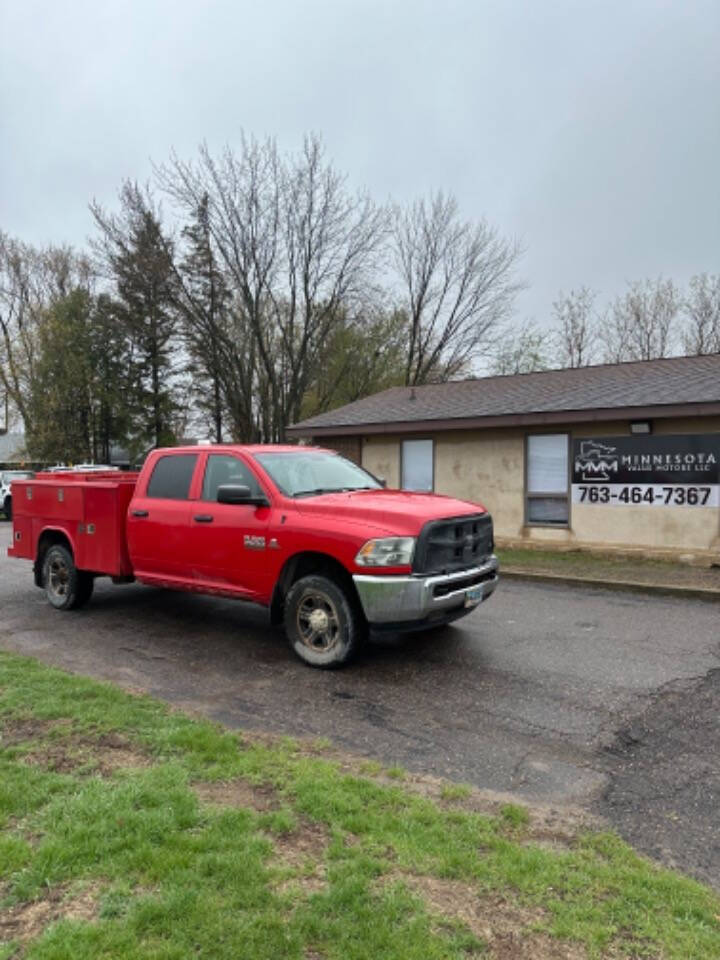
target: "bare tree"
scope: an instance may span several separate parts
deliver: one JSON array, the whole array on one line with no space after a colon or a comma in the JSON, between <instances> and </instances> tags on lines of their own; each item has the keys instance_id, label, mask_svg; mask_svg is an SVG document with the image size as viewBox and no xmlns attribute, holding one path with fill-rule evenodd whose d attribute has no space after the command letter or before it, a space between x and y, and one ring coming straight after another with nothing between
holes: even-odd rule
<instances>
[{"instance_id":1,"label":"bare tree","mask_svg":"<svg viewBox=\"0 0 720 960\"><path fill-rule=\"evenodd\" d=\"M548 352L551 345L552 335L549 331L539 330L533 321L527 321L517 330L509 330L497 343L490 364L490 373L496 375L508 375L540 371L548 368Z\"/></svg>"},{"instance_id":2,"label":"bare tree","mask_svg":"<svg viewBox=\"0 0 720 960\"><path fill-rule=\"evenodd\" d=\"M21 418L26 428L31 425L31 408L30 403L37 346L37 319L43 303L41 290L37 281L40 256L36 250L0 232L0 334L2 338L2 349L0 353L0 378L6 395Z\"/></svg>"},{"instance_id":3,"label":"bare tree","mask_svg":"<svg viewBox=\"0 0 720 960\"><path fill-rule=\"evenodd\" d=\"M276 384L276 352L271 346L268 313L280 256L281 222L279 159L275 144L271 140L261 143L243 138L240 157L227 146L217 159L211 154L206 144L201 147L198 162L187 162L173 154L169 164L157 167L156 176L161 187L174 201L182 213L191 217L204 202L207 206L207 224L213 246L232 280L236 314L240 321L238 332L248 336L234 344L237 359L252 349L270 384L270 400L273 408L279 406ZM234 401L245 407L241 418L247 432L237 439L261 439L250 433L258 402L257 375L254 363L247 379L242 365L235 364L233 382L236 387Z\"/></svg>"},{"instance_id":4,"label":"bare tree","mask_svg":"<svg viewBox=\"0 0 720 960\"><path fill-rule=\"evenodd\" d=\"M552 305L556 323L554 339L559 352L559 365L568 368L585 367L593 362L597 335L593 313L595 293L583 286L566 295L561 292L558 298Z\"/></svg>"},{"instance_id":5,"label":"bare tree","mask_svg":"<svg viewBox=\"0 0 720 960\"><path fill-rule=\"evenodd\" d=\"M345 318L348 310L368 294L381 247L385 226L384 214L366 196L350 194L343 180L326 160L319 138L307 137L299 157L280 157L274 143L243 139L239 156L228 148L216 159L204 145L197 162L188 163L173 155L170 164L157 168L158 182L187 215L206 197L208 224L213 245L231 280L238 318L248 339L235 345L238 351L258 357L246 387L260 437L267 440L282 440L286 424L299 416L303 396L317 371L314 367L332 332Z\"/></svg>"},{"instance_id":6,"label":"bare tree","mask_svg":"<svg viewBox=\"0 0 720 960\"><path fill-rule=\"evenodd\" d=\"M620 362L628 360L646 360L669 356L673 345L673 323L679 311L680 299L677 291L671 280L658 279L633 282L625 296L616 299L601 325L600 338L604 345L606 362Z\"/></svg>"},{"instance_id":7,"label":"bare tree","mask_svg":"<svg viewBox=\"0 0 720 960\"><path fill-rule=\"evenodd\" d=\"M359 319L371 299L382 246L386 233L386 213L365 194L352 194L346 189L344 180L325 159L323 146L316 136L307 136L301 154L286 165L283 192L285 272L285 291L275 300L276 318L288 367L282 408L291 422L298 419L303 397L315 372L314 366L332 335L351 314Z\"/></svg>"},{"instance_id":8,"label":"bare tree","mask_svg":"<svg viewBox=\"0 0 720 960\"><path fill-rule=\"evenodd\" d=\"M687 318L687 324L682 334L684 353L692 355L720 353L720 275L709 275L705 273L691 277L688 294L683 301L684 312Z\"/></svg>"},{"instance_id":9,"label":"bare tree","mask_svg":"<svg viewBox=\"0 0 720 960\"><path fill-rule=\"evenodd\" d=\"M485 221L473 223L459 219L456 199L437 192L427 200L418 200L408 210L395 210L393 236L394 263L404 291L401 307L408 314L408 341L405 380L408 385L448 379L468 368L474 360L487 353L500 324L510 313L516 295L521 287L514 275L520 252L519 247L502 239Z\"/></svg>"},{"instance_id":10,"label":"bare tree","mask_svg":"<svg viewBox=\"0 0 720 960\"><path fill-rule=\"evenodd\" d=\"M615 309L618 301L614 305L605 309L599 319L598 326L598 337L602 346L603 362L608 363L619 363L634 359L630 347L630 327L631 317L627 311Z\"/></svg>"},{"instance_id":11,"label":"bare tree","mask_svg":"<svg viewBox=\"0 0 720 960\"><path fill-rule=\"evenodd\" d=\"M0 384L23 423L26 433L31 434L33 427L33 399L36 393L42 391L42 384L38 383L36 370L40 329L47 315L47 310L76 289L90 290L94 282L94 274L88 259L67 246L38 249L14 239L0 231Z\"/></svg>"}]
</instances>

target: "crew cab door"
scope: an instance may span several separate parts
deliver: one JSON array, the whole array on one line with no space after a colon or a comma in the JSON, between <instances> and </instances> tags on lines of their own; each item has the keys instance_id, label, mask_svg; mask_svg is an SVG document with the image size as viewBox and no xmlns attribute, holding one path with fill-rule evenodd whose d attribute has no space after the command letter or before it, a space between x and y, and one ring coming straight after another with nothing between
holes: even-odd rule
<instances>
[{"instance_id":1,"label":"crew cab door","mask_svg":"<svg viewBox=\"0 0 720 960\"><path fill-rule=\"evenodd\" d=\"M229 484L247 486L253 495L270 499L248 464L239 454L223 453L208 453L205 460L199 499L193 501L191 515L191 536L195 577L208 588L235 592L248 599L267 603L279 571L280 559L271 545L270 524L273 506L218 503L217 496L219 486Z\"/></svg>"},{"instance_id":2,"label":"crew cab door","mask_svg":"<svg viewBox=\"0 0 720 960\"><path fill-rule=\"evenodd\" d=\"M191 504L189 498L194 474L198 463L199 454L167 453L157 458L146 481L142 480L144 488L137 489L129 507L127 519L127 533L128 547L135 575L141 579L145 576L187 582L192 580L193 559L190 532Z\"/></svg>"}]
</instances>

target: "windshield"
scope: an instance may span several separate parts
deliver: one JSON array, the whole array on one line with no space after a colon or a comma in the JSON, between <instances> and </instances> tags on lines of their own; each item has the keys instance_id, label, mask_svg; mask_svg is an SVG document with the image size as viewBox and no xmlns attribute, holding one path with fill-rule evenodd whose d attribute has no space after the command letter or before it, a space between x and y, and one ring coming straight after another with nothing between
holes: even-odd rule
<instances>
[{"instance_id":1,"label":"windshield","mask_svg":"<svg viewBox=\"0 0 720 960\"><path fill-rule=\"evenodd\" d=\"M258 453L255 457L282 492L287 496L296 497L317 495L327 493L381 488L381 484L367 472L350 461L336 454L303 450L299 448L297 452Z\"/></svg>"}]
</instances>

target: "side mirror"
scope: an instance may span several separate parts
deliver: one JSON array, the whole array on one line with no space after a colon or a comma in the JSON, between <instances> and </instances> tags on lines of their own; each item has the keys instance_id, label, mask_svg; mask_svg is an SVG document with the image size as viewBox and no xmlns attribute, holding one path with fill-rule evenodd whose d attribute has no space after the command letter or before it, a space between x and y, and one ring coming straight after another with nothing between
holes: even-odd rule
<instances>
[{"instance_id":1,"label":"side mirror","mask_svg":"<svg viewBox=\"0 0 720 960\"><path fill-rule=\"evenodd\" d=\"M217 492L217 502L228 504L245 504L261 506L268 506L268 500L262 495L254 496L248 486L236 484L223 484L218 487Z\"/></svg>"},{"instance_id":2,"label":"side mirror","mask_svg":"<svg viewBox=\"0 0 720 960\"><path fill-rule=\"evenodd\" d=\"M386 478L378 477L378 481L380 484L382 488L387 488L387 482Z\"/></svg>"}]
</instances>

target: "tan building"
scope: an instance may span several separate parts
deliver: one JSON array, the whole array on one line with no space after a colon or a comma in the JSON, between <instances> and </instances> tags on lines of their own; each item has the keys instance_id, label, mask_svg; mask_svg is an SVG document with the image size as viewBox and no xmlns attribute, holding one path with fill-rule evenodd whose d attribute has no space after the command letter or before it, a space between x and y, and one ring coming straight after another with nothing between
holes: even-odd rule
<instances>
[{"instance_id":1,"label":"tan building","mask_svg":"<svg viewBox=\"0 0 720 960\"><path fill-rule=\"evenodd\" d=\"M386 481L388 486L432 491L484 503L493 515L498 542L534 541L587 547L640 548L645 552L692 554L703 560L720 559L720 355L676 358L474 379L412 388L393 388L289 427L289 435L338 450Z\"/></svg>"}]
</instances>

